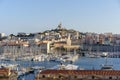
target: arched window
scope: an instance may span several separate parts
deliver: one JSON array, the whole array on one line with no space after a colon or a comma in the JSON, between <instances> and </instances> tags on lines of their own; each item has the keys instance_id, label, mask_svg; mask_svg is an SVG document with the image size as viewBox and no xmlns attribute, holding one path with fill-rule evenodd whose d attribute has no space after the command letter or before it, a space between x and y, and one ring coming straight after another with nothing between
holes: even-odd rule
<instances>
[{"instance_id":1,"label":"arched window","mask_svg":"<svg viewBox=\"0 0 120 80\"><path fill-rule=\"evenodd\" d=\"M59 79L60 78L63 76L59 75Z\"/></svg>"},{"instance_id":2,"label":"arched window","mask_svg":"<svg viewBox=\"0 0 120 80\"><path fill-rule=\"evenodd\" d=\"M78 76L74 76L75 80L77 77Z\"/></svg>"},{"instance_id":3,"label":"arched window","mask_svg":"<svg viewBox=\"0 0 120 80\"><path fill-rule=\"evenodd\" d=\"M45 78L45 75L42 75L42 78Z\"/></svg>"},{"instance_id":4,"label":"arched window","mask_svg":"<svg viewBox=\"0 0 120 80\"><path fill-rule=\"evenodd\" d=\"M112 77L109 77L109 79L112 79Z\"/></svg>"},{"instance_id":5,"label":"arched window","mask_svg":"<svg viewBox=\"0 0 120 80\"><path fill-rule=\"evenodd\" d=\"M96 77L92 76L92 80L93 79Z\"/></svg>"}]
</instances>

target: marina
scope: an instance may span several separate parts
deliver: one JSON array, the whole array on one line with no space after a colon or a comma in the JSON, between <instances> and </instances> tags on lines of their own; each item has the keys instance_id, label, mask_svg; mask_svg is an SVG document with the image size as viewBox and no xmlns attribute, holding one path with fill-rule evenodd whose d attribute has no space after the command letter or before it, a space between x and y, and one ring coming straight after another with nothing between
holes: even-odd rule
<instances>
[{"instance_id":1,"label":"marina","mask_svg":"<svg viewBox=\"0 0 120 80\"><path fill-rule=\"evenodd\" d=\"M18 76L18 80L24 80L22 79L26 80L30 79L28 80L34 80L35 78L36 73L42 71L42 70L51 69L57 69L57 68L58 66L57 65L62 65L61 64L60 62L48 61L47 60L43 61L25 61L27 60L23 61L25 60L17 61L5 61L1 60L0 63L3 64L1 63L8 64L6 63L13 64L19 64L18 67L22 67L17 70L19 74ZM76 60L72 63L72 64L68 62L62 62L63 65L61 69L60 67L59 69L74 70L101 70L102 66L102 64L105 64L106 62L106 58L101 58L103 57L97 58L92 58L84 57L80 57ZM114 66L112 66L114 70L120 70L120 66L119 62L120 60L119 58L107 58L107 64L112 65Z\"/></svg>"},{"instance_id":2,"label":"marina","mask_svg":"<svg viewBox=\"0 0 120 80\"><path fill-rule=\"evenodd\" d=\"M0 0L0 80L120 80L120 0L11 0Z\"/></svg>"},{"instance_id":3,"label":"marina","mask_svg":"<svg viewBox=\"0 0 120 80\"><path fill-rule=\"evenodd\" d=\"M79 52L79 54L74 51L74 53L66 52L68 53L54 54L49 53L47 54L39 54L35 55L27 54L21 55L21 57L17 56L17 54L15 58L11 58L14 56L10 56L2 55L0 60L1 68L5 67L6 68L10 68L8 69L13 70L17 72L17 80L35 80L37 74L45 70L49 70L47 69L54 70L118 70L118 71L120 70L120 66L119 64L120 58L118 57L112 57L116 55L116 54L119 55L119 53L112 52L114 53L108 52L97 53L95 52L89 52L91 53L84 52L85 55L83 57Z\"/></svg>"},{"instance_id":4,"label":"marina","mask_svg":"<svg viewBox=\"0 0 120 80\"><path fill-rule=\"evenodd\" d=\"M58 69L58 73L62 71L69 72L70 74L67 78L71 75L71 72L79 74L84 76L83 73L85 74L94 73L100 73L100 74L100 75L95 74L90 76L98 77L99 76L103 76L102 71L106 74L107 72L107 78L111 77L112 76L108 76L109 72L109 70L112 71L116 70L115 72L120 70L120 63L119 65L120 59L120 44L118 40L116 39L120 39L119 36L117 37L113 34L107 34L87 33L82 33L78 31L64 28L61 23L59 24L58 24L57 28L43 32L39 33L32 33L28 34L24 33L19 33L16 35L10 35L9 38L6 38L0 41L0 54L1 52L0 59L0 65L1 69L10 69L8 70L17 72L17 80L33 80L41 78L41 73L45 71L57 71ZM76 77L80 77L80 76L76 75L73 79ZM35 77L40 74L40 77ZM80 71L84 71L81 74ZM49 72L47 76L51 74ZM116 75L115 73L112 77ZM0 74L4 74L4 72ZM86 72L88 71L89 73L87 73ZM54 76L54 75L55 74L51 75ZM83 77L81 77L81 78L85 78ZM118 77L114 78L117 79L117 78Z\"/></svg>"}]
</instances>

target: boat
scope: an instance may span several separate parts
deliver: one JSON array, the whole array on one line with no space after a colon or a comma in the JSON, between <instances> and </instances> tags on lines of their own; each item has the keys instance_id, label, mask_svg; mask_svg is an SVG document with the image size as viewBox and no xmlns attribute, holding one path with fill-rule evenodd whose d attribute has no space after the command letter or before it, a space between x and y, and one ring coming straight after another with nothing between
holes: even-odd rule
<instances>
[{"instance_id":1,"label":"boat","mask_svg":"<svg viewBox=\"0 0 120 80\"><path fill-rule=\"evenodd\" d=\"M79 66L71 64L66 64L66 65L62 63L60 64L55 66L49 69L58 70L79 70L80 69Z\"/></svg>"},{"instance_id":2,"label":"boat","mask_svg":"<svg viewBox=\"0 0 120 80\"><path fill-rule=\"evenodd\" d=\"M58 57L54 57L52 58L48 61L59 62L64 62L62 58Z\"/></svg>"},{"instance_id":3,"label":"boat","mask_svg":"<svg viewBox=\"0 0 120 80\"><path fill-rule=\"evenodd\" d=\"M86 52L85 57L92 58L99 58L101 56L99 54L95 53L87 53Z\"/></svg>"},{"instance_id":4,"label":"boat","mask_svg":"<svg viewBox=\"0 0 120 80\"><path fill-rule=\"evenodd\" d=\"M45 61L45 56L43 55L38 55L34 56L35 57L31 60L36 61Z\"/></svg>"},{"instance_id":5,"label":"boat","mask_svg":"<svg viewBox=\"0 0 120 80\"><path fill-rule=\"evenodd\" d=\"M111 65L107 64L107 58L104 60L106 61L105 64L102 65L101 70L113 70L113 65Z\"/></svg>"},{"instance_id":6,"label":"boat","mask_svg":"<svg viewBox=\"0 0 120 80\"><path fill-rule=\"evenodd\" d=\"M102 70L113 70L113 65L102 65L101 71Z\"/></svg>"},{"instance_id":7,"label":"boat","mask_svg":"<svg viewBox=\"0 0 120 80\"><path fill-rule=\"evenodd\" d=\"M42 70L46 68L42 66L33 66L35 67L30 67L34 70Z\"/></svg>"},{"instance_id":8,"label":"boat","mask_svg":"<svg viewBox=\"0 0 120 80\"><path fill-rule=\"evenodd\" d=\"M103 57L107 57L108 55L108 53L106 52L104 52L99 56Z\"/></svg>"},{"instance_id":9,"label":"boat","mask_svg":"<svg viewBox=\"0 0 120 80\"><path fill-rule=\"evenodd\" d=\"M74 62L78 59L79 55L77 54L72 54L74 55L70 54L68 55L66 55L62 56L62 60L65 62Z\"/></svg>"},{"instance_id":10,"label":"boat","mask_svg":"<svg viewBox=\"0 0 120 80\"><path fill-rule=\"evenodd\" d=\"M93 46L89 47L88 53L85 54L85 57L92 58L99 58L101 56L97 53L100 51L94 52L92 52L92 47Z\"/></svg>"},{"instance_id":11,"label":"boat","mask_svg":"<svg viewBox=\"0 0 120 80\"><path fill-rule=\"evenodd\" d=\"M79 68L79 66L71 64L69 64L65 66L65 70L78 70Z\"/></svg>"},{"instance_id":12,"label":"boat","mask_svg":"<svg viewBox=\"0 0 120 80\"><path fill-rule=\"evenodd\" d=\"M2 63L1 62L0 67L5 68L9 68L11 70L17 70L19 64L13 64L5 63L7 64Z\"/></svg>"}]
</instances>

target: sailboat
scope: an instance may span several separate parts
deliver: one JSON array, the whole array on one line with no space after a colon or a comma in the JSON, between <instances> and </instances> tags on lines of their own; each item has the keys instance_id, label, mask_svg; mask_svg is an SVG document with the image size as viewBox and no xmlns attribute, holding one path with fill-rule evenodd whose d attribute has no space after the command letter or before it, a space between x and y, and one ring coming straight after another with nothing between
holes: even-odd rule
<instances>
[{"instance_id":1,"label":"sailboat","mask_svg":"<svg viewBox=\"0 0 120 80\"><path fill-rule=\"evenodd\" d=\"M107 56L105 60L106 61L105 64L102 65L101 70L113 70L113 65L108 65L107 62Z\"/></svg>"}]
</instances>

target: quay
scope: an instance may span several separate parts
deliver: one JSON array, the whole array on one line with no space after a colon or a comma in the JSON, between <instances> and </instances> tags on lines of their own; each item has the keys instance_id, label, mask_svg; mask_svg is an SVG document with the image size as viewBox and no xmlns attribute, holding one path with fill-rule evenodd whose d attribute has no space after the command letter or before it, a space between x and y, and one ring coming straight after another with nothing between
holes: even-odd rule
<instances>
[{"instance_id":1,"label":"quay","mask_svg":"<svg viewBox=\"0 0 120 80\"><path fill-rule=\"evenodd\" d=\"M35 80L120 80L120 71L118 70L45 70L41 72L36 75Z\"/></svg>"}]
</instances>

